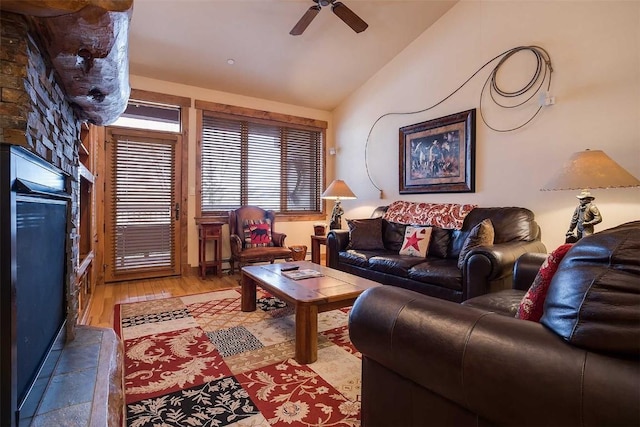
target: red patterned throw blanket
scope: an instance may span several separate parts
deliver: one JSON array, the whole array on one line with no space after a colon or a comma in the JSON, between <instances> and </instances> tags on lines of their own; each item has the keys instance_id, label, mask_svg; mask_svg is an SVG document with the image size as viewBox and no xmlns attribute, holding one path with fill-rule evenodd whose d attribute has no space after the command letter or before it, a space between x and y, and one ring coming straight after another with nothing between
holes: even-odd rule
<instances>
[{"instance_id":1,"label":"red patterned throw blanket","mask_svg":"<svg viewBox=\"0 0 640 427\"><path fill-rule=\"evenodd\" d=\"M465 218L468 213L478 205L465 204L425 203L420 203L404 201L395 201L390 204L383 218L389 221L405 224L435 226L447 229L461 229Z\"/></svg>"},{"instance_id":2,"label":"red patterned throw blanket","mask_svg":"<svg viewBox=\"0 0 640 427\"><path fill-rule=\"evenodd\" d=\"M259 290L256 312L240 311L240 288L201 294L120 305L115 306L115 328L123 340L125 351L124 372L127 427L229 426L341 426L356 427L360 425L361 356L350 343L347 326L349 307L318 314L318 361L302 366L293 359L295 353L295 316L293 310L281 301Z\"/></svg>"}]
</instances>

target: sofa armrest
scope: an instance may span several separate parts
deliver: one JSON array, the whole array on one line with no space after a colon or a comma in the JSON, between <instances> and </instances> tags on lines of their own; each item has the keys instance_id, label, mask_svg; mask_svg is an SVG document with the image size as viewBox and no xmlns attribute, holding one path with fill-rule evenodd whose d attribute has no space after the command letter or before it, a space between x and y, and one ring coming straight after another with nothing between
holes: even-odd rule
<instances>
[{"instance_id":1,"label":"sofa armrest","mask_svg":"<svg viewBox=\"0 0 640 427\"><path fill-rule=\"evenodd\" d=\"M527 291L533 282L541 266L547 258L547 253L525 253L518 258L514 266L513 281L513 289L515 289Z\"/></svg>"},{"instance_id":2,"label":"sofa armrest","mask_svg":"<svg viewBox=\"0 0 640 427\"><path fill-rule=\"evenodd\" d=\"M348 230L331 230L327 236L326 251L327 249L327 266L333 268L337 268L338 264L338 255L340 251L344 251L348 247L350 236Z\"/></svg>"},{"instance_id":3,"label":"sofa armrest","mask_svg":"<svg viewBox=\"0 0 640 427\"><path fill-rule=\"evenodd\" d=\"M487 286L490 282L498 282L503 281L507 282L504 288L509 288L513 285L511 278L516 260L523 254L529 252L546 252L546 248L540 240L509 242L487 246L480 246L472 249L467 256L463 268L463 288L464 300L493 291L498 289L488 289Z\"/></svg>"},{"instance_id":4,"label":"sofa armrest","mask_svg":"<svg viewBox=\"0 0 640 427\"><path fill-rule=\"evenodd\" d=\"M615 358L586 351L570 345L539 323L524 321L434 298L396 287L384 286L365 291L356 301L350 313L349 330L351 341L363 356L363 386L376 386L376 393L397 393L398 383L388 384L395 376L371 377L365 361L370 360L403 378L466 409L495 425L608 425L637 423L640 412L640 385L636 384L640 373L640 365L634 360ZM363 392L363 413L369 413L367 394ZM430 411L429 407L422 407L422 411Z\"/></svg>"}]
</instances>

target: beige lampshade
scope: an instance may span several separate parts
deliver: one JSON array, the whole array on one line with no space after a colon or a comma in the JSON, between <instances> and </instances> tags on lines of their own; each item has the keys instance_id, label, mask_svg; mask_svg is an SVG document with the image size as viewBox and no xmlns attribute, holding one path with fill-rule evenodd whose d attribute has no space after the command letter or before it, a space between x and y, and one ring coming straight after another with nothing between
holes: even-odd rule
<instances>
[{"instance_id":1,"label":"beige lampshade","mask_svg":"<svg viewBox=\"0 0 640 427\"><path fill-rule=\"evenodd\" d=\"M321 198L326 199L334 200L347 199L356 199L356 196L343 180L334 180L321 195Z\"/></svg>"},{"instance_id":2,"label":"beige lampshade","mask_svg":"<svg viewBox=\"0 0 640 427\"><path fill-rule=\"evenodd\" d=\"M561 169L541 190L575 190L605 188L636 187L640 185L640 181L613 160L601 150L587 150L574 153Z\"/></svg>"}]
</instances>

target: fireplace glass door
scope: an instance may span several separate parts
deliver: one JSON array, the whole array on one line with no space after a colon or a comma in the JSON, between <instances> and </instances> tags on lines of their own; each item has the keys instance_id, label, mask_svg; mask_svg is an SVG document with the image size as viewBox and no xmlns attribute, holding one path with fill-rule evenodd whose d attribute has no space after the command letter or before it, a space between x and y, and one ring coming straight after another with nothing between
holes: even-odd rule
<instances>
[{"instance_id":1,"label":"fireplace glass door","mask_svg":"<svg viewBox=\"0 0 640 427\"><path fill-rule=\"evenodd\" d=\"M64 323L66 315L65 280L67 221L67 201L19 195L16 201L17 214L16 259L17 270L16 309L17 339L17 380L18 402L24 401L56 337Z\"/></svg>"}]
</instances>

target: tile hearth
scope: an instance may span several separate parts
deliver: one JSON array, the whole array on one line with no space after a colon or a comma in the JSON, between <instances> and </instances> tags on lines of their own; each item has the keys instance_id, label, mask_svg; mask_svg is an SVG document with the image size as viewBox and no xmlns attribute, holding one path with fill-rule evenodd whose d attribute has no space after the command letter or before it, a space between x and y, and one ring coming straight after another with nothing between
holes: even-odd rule
<instances>
[{"instance_id":1,"label":"tile hearth","mask_svg":"<svg viewBox=\"0 0 640 427\"><path fill-rule=\"evenodd\" d=\"M33 418L23 418L20 423L32 427L40 427L56 425L63 425L69 427L92 426L113 426L120 425L124 403L124 396L122 390L122 345L112 329L83 326L76 326L76 339L70 342L55 345L34 387L41 387L45 389L44 395L37 408L23 408L23 413L28 412L34 413Z\"/></svg>"}]
</instances>

